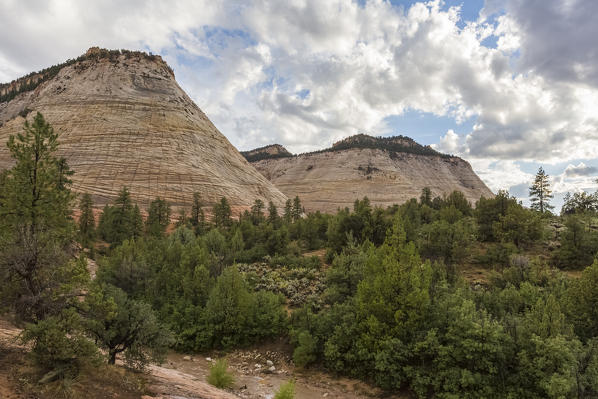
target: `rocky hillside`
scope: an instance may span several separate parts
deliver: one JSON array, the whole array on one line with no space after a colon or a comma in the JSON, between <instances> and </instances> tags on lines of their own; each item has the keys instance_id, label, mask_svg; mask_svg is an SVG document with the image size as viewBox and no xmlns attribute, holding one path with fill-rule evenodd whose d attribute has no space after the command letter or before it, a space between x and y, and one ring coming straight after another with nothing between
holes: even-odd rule
<instances>
[{"instance_id":1,"label":"rocky hillside","mask_svg":"<svg viewBox=\"0 0 598 399\"><path fill-rule=\"evenodd\" d=\"M198 191L209 205L226 196L235 210L247 208L257 198L280 205L286 201L286 197L250 165L218 130L177 84L172 70L160 57L139 52L113 51L92 48L85 55L0 87L2 94L0 104L0 170L13 165L5 144L9 136L21 131L25 118L32 118L35 112L41 112L59 134L60 150L74 171L73 184L74 191L91 193L97 205L102 205L112 200L123 186L127 186L135 200L145 208L157 195L165 198L174 206L190 206L193 192Z\"/></svg>"},{"instance_id":2,"label":"rocky hillside","mask_svg":"<svg viewBox=\"0 0 598 399\"><path fill-rule=\"evenodd\" d=\"M455 190L462 191L472 204L482 196L490 197L494 195L474 172L468 162L461 158L439 153L429 147L420 145L411 139L403 136L380 138L364 135L357 135L338 142L328 149L289 157L272 157L267 153L254 150L243 154L251 153L254 160L253 165L267 178L288 197L299 195L307 211L333 212L339 207L351 207L355 199L367 196L374 205L386 206L404 202L413 197L418 197L424 187L429 187L434 195L448 194Z\"/></svg>"}]
</instances>

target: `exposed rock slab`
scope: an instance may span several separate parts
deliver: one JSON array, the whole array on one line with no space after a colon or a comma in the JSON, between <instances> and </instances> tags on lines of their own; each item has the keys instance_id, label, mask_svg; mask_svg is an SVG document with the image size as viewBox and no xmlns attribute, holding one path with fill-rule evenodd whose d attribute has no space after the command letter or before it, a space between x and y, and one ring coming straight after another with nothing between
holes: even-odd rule
<instances>
[{"instance_id":1,"label":"exposed rock slab","mask_svg":"<svg viewBox=\"0 0 598 399\"><path fill-rule=\"evenodd\" d=\"M374 205L385 206L402 203L414 197L419 198L423 187L429 187L434 196L448 194L455 190L461 191L472 204L482 196L493 198L493 194L475 173L468 162L460 158L441 155L423 155L403 152L393 152L380 149L364 148L355 148L336 151L327 151L274 159L264 159L252 163L257 169L288 197L299 196L307 211L335 212L337 208L351 207L355 200L367 196Z\"/></svg>"},{"instance_id":2,"label":"exposed rock slab","mask_svg":"<svg viewBox=\"0 0 598 399\"><path fill-rule=\"evenodd\" d=\"M59 133L60 151L74 171L73 190L80 193L89 192L98 206L112 201L123 186L128 186L134 199L144 208L157 196L164 198L174 206L190 206L193 192L198 191L209 205L225 196L236 210L247 208L257 199L272 201L279 206L285 202L285 196L247 162L176 83L172 71L160 57L139 53L115 54L108 56L96 56L64 66L52 79L43 82L34 90L21 93L11 100L0 104L0 170L13 165L5 144L9 136L21 132L25 113L29 119L39 110Z\"/></svg>"}]
</instances>

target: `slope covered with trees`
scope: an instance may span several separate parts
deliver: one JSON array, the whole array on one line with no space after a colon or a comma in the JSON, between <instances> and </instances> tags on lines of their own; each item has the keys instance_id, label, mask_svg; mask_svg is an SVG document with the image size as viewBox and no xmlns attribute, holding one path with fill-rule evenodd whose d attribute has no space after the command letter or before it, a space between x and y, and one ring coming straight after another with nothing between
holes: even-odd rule
<instances>
[{"instance_id":1,"label":"slope covered with trees","mask_svg":"<svg viewBox=\"0 0 598 399\"><path fill-rule=\"evenodd\" d=\"M162 358L167 348L201 352L211 349L232 350L284 336L291 340L294 363L299 367L322 367L334 373L363 379L387 390L424 398L589 398L598 396L598 282L598 238L591 226L595 211L566 206L561 217L525 207L505 191L471 204L460 191L434 198L429 190L401 205L374 208L366 197L332 215L304 212L300 197L288 201L282 210L258 200L237 219L233 219L226 198L205 210L200 193L192 195L192 207L173 220L168 202L158 198L152 202L144 219L125 187L95 220L88 197L82 198L78 228L70 213L74 198L69 189L69 168L56 154L55 134L40 114L21 136L11 138L10 147L17 165L1 175L0 208L0 272L7 283L0 288L3 309L27 323L23 334L39 367L66 376L103 361L113 363L120 355L131 366L140 367ZM93 282L85 268L85 255L94 256L99 266ZM473 282L463 277L470 267L484 270L486 278ZM305 252L325 249L327 266ZM575 278L569 277L567 268L581 271ZM76 251L77 240L85 251Z\"/></svg>"}]
</instances>

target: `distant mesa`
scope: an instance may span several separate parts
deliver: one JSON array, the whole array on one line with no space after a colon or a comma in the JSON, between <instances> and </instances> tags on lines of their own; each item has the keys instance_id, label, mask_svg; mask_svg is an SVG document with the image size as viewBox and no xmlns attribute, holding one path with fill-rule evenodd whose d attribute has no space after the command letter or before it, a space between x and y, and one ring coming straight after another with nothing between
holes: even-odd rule
<instances>
[{"instance_id":1,"label":"distant mesa","mask_svg":"<svg viewBox=\"0 0 598 399\"><path fill-rule=\"evenodd\" d=\"M208 206L226 196L235 211L246 209L257 199L282 206L286 200L285 196L249 164L178 85L171 68L157 55L125 50L109 50L93 47L86 54L0 86L0 169L10 168L13 164L5 144L9 136L22 132L24 118L30 118L39 110L59 133L60 151L75 172L72 189L80 193L91 193L98 207L112 201L123 186L128 187L135 201L145 208L157 195L167 200L175 207L190 207L194 192L199 192Z\"/></svg>"},{"instance_id":2,"label":"distant mesa","mask_svg":"<svg viewBox=\"0 0 598 399\"><path fill-rule=\"evenodd\" d=\"M424 187L429 187L434 195L447 195L456 190L463 192L470 202L474 203L482 196L493 198L493 194L475 173L468 162L458 157L441 153L428 146L423 146L406 136L382 137L375 137L364 134L358 134L336 142L330 148L292 156L282 145L267 146L242 153L257 169L288 197L300 196L307 211L333 212L338 208L351 207L355 199L367 196L374 205L385 206L402 203L420 195L421 191Z\"/></svg>"},{"instance_id":3,"label":"distant mesa","mask_svg":"<svg viewBox=\"0 0 598 399\"><path fill-rule=\"evenodd\" d=\"M272 144L249 151L240 152L249 162L253 162L265 159L273 159L289 157L294 156L286 148L279 144Z\"/></svg>"}]
</instances>

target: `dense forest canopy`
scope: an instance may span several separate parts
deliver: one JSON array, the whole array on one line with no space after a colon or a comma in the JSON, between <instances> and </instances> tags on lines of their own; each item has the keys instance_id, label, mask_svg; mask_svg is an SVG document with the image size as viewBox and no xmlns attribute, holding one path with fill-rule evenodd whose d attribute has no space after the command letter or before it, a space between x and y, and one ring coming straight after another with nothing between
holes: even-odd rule
<instances>
[{"instance_id":1,"label":"dense forest canopy","mask_svg":"<svg viewBox=\"0 0 598 399\"><path fill-rule=\"evenodd\" d=\"M356 200L352 209L339 209L335 215L303 212L300 198L290 199L282 210L257 199L251 208L234 219L226 197L207 210L198 192L193 195L193 207L173 215L168 202L156 197L144 217L124 186L117 200L95 217L89 195L77 200L81 216L75 222L70 213L75 200L69 188L70 171L62 159L56 158L57 137L39 113L21 134L8 142L17 165L0 175L0 274L4 282L0 289L1 309L14 315L25 327L24 337L39 368L74 376L87 365L103 361L113 363L118 355L135 368L162 359L168 347L183 351L232 350L283 336L291 341L295 366L318 367L378 385L389 392L401 392L420 398L590 398L598 396L598 238L595 195L569 197L560 217L550 212L548 185L531 193L542 198L543 206L528 209L504 191L471 205L460 192L433 198L428 188L411 201L386 208L372 207L367 198ZM85 269L86 257L95 258L99 268L93 280ZM307 254L324 249L324 259Z\"/></svg>"}]
</instances>

